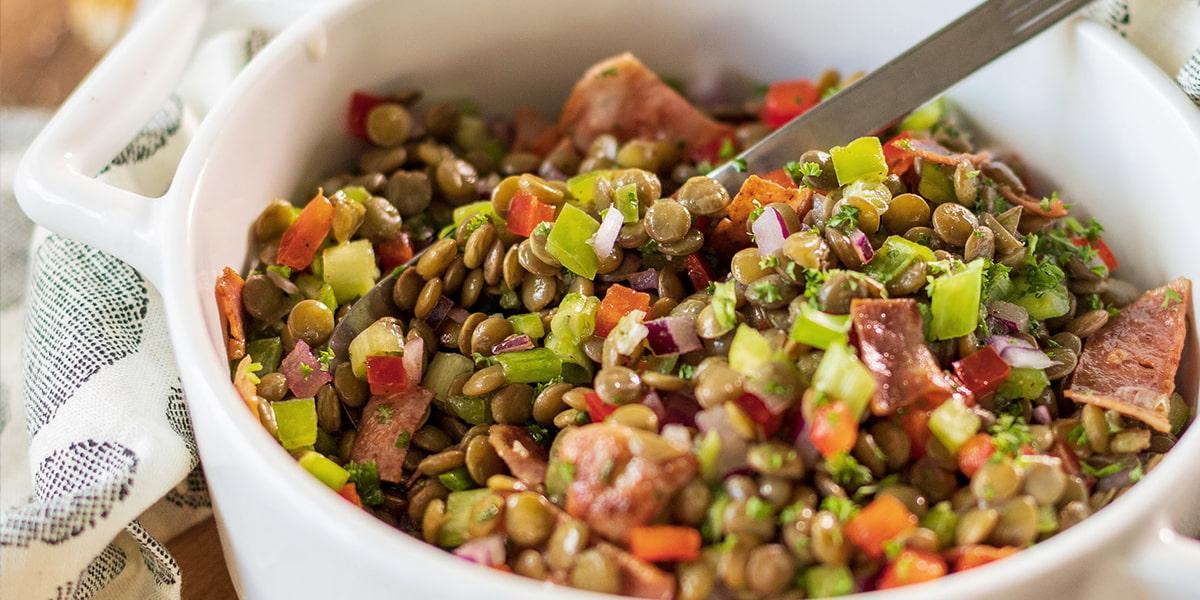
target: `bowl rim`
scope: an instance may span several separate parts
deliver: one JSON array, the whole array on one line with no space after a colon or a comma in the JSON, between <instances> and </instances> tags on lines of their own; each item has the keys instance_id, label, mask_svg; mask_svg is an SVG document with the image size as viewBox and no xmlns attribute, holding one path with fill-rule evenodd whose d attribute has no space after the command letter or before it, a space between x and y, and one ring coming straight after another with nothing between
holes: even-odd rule
<instances>
[{"instance_id":1,"label":"bowl rim","mask_svg":"<svg viewBox=\"0 0 1200 600\"><path fill-rule=\"evenodd\" d=\"M190 268L166 269L162 288L170 330L191 410L205 412L230 434L224 443L238 446L250 456L240 468L256 470L266 484L292 490L297 511L325 514L337 527L324 526L328 536L356 540L356 544L388 559L373 559L393 563L399 555L410 561L409 569L435 569L441 573L454 573L456 586L483 586L490 591L529 595L550 589L555 597L598 598L602 595L477 568L441 549L399 532L346 502L305 472L247 412L231 385L227 384L225 360L205 344L198 352L190 341L207 338L206 328L212 316L204 314L195 277L196 243L191 213L198 184L207 162L205 150L224 134L222 125L244 92L285 57L301 48L367 2L356 1L322 6L287 28L240 74L227 95L209 113L183 157L176 177L163 201L170 206L161 220L166 232L183 233L162 252L165 264L182 264ZM1087 553L1092 545L1121 536L1143 518L1149 517L1171 492L1169 480L1186 475L1184 460L1200 455L1200 431L1188 431L1155 470L1163 475L1151 476L1080 525L994 564L920 585L886 591L894 599L955 596L1003 589L1018 581L1062 567L1070 558ZM1200 114L1168 77L1118 34L1096 23L1076 17L1070 25L1074 32L1127 66L1181 124L1200 148ZM1161 515L1152 517L1158 524L1169 526Z\"/></svg>"}]
</instances>

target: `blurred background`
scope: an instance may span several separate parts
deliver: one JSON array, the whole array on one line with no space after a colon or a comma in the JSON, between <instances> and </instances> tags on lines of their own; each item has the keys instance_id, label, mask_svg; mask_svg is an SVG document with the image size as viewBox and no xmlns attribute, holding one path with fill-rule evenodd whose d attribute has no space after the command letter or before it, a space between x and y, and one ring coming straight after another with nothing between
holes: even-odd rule
<instances>
[{"instance_id":1,"label":"blurred background","mask_svg":"<svg viewBox=\"0 0 1200 600\"><path fill-rule=\"evenodd\" d=\"M6 215L0 222L0 428L24 429L20 386L22 318L21 303L26 281L29 242L34 228L25 218L12 195L12 178L22 153L53 112L60 105L106 51L118 39L139 8L139 0L0 0L0 214ZM167 543L183 572L183 598L188 599L231 599L236 597L225 568L220 543L211 518ZM28 478L25 449L18 441L25 436L6 435L0 452L5 482L11 476ZM22 498L9 498L0 485L0 505L11 506Z\"/></svg>"}]
</instances>

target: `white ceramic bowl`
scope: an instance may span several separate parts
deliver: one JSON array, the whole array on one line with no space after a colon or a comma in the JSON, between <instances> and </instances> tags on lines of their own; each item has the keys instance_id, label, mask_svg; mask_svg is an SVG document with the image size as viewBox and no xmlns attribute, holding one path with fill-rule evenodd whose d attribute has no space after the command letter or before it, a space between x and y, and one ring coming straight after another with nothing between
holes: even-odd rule
<instances>
[{"instance_id":1,"label":"white ceramic bowl","mask_svg":"<svg viewBox=\"0 0 1200 600\"><path fill-rule=\"evenodd\" d=\"M342 129L348 92L358 88L420 87L433 96L471 96L496 113L530 102L552 113L584 66L629 48L660 72L702 82L722 72L741 71L760 81L815 74L830 65L848 71L877 65L970 7L968 2L734 3L620 0L609 2L417 0L409 2L365 1L329 6L293 25L256 58L202 125L164 198L151 200L103 185L81 174L95 173L147 119L172 87L203 24L205 1L178 0L149 15L74 94L31 149L15 181L22 206L40 225L114 253L139 269L161 292L229 564L239 593L248 598L586 598L587 594L481 569L394 531L340 499L305 473L250 416L231 387L211 287L222 266L247 264L248 226L270 197L289 197L350 156L354 145ZM1116 35L1092 23L1075 21L1059 26L957 86L951 95L982 134L1001 147L1019 150L1047 191L1052 186L1110 226L1107 238L1122 261L1121 275L1147 287L1181 274L1200 281L1196 193L1200 188L1200 116L1169 80ZM1117 501L1079 526L1007 560L918 587L889 592L888 598L1196 597L1200 549L1172 531L1196 531L1200 480L1200 432L1193 428L1150 476ZM1194 324L1179 382L1186 398L1196 401L1198 355Z\"/></svg>"}]
</instances>

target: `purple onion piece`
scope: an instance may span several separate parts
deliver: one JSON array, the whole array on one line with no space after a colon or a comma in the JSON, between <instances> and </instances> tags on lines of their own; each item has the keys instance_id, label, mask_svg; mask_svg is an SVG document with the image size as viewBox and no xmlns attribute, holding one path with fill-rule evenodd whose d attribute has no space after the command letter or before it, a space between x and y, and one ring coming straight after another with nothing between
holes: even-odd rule
<instances>
[{"instance_id":1,"label":"purple onion piece","mask_svg":"<svg viewBox=\"0 0 1200 600\"><path fill-rule=\"evenodd\" d=\"M454 550L453 554L471 562L490 567L499 566L506 563L506 553L504 539L499 533L485 537L469 540Z\"/></svg>"},{"instance_id":2,"label":"purple onion piece","mask_svg":"<svg viewBox=\"0 0 1200 600\"><path fill-rule=\"evenodd\" d=\"M994 334L998 334L1007 335L1017 332L1011 328L1010 322L988 315L985 320L989 331Z\"/></svg>"},{"instance_id":3,"label":"purple onion piece","mask_svg":"<svg viewBox=\"0 0 1200 600\"><path fill-rule=\"evenodd\" d=\"M1049 411L1048 407L1044 405L1039 405L1034 408L1032 413L1033 419L1037 424L1048 425L1052 422L1053 418Z\"/></svg>"},{"instance_id":4,"label":"purple onion piece","mask_svg":"<svg viewBox=\"0 0 1200 600\"><path fill-rule=\"evenodd\" d=\"M632 273L627 276L630 287L639 291L653 291L657 294L658 282L658 273L656 269L652 268Z\"/></svg>"},{"instance_id":5,"label":"purple onion piece","mask_svg":"<svg viewBox=\"0 0 1200 600\"><path fill-rule=\"evenodd\" d=\"M647 329L647 341L653 353L657 356L681 354L699 349L703 346L696 333L695 321L681 316L669 316L644 323Z\"/></svg>"},{"instance_id":6,"label":"purple onion piece","mask_svg":"<svg viewBox=\"0 0 1200 600\"><path fill-rule=\"evenodd\" d=\"M848 235L856 254L863 264L870 262L875 253L866 234L860 230L856 229Z\"/></svg>"},{"instance_id":7,"label":"purple onion piece","mask_svg":"<svg viewBox=\"0 0 1200 600\"><path fill-rule=\"evenodd\" d=\"M425 319L426 323L435 329L441 324L455 306L455 303L447 297L443 295L439 299L437 303Z\"/></svg>"},{"instance_id":8,"label":"purple onion piece","mask_svg":"<svg viewBox=\"0 0 1200 600\"><path fill-rule=\"evenodd\" d=\"M299 293L298 287L292 282L281 274L273 270L267 270L266 273L267 278L282 291L290 295Z\"/></svg>"},{"instance_id":9,"label":"purple onion piece","mask_svg":"<svg viewBox=\"0 0 1200 600\"><path fill-rule=\"evenodd\" d=\"M661 424L676 424L689 427L696 427L696 416L700 407L694 398L679 392L671 392L659 397L665 409L665 416L659 420Z\"/></svg>"},{"instance_id":10,"label":"purple onion piece","mask_svg":"<svg viewBox=\"0 0 1200 600\"><path fill-rule=\"evenodd\" d=\"M1027 340L1017 337L997 334L989 337L987 342L1001 357L1009 365L1016 368L1027 368L1044 369L1053 365L1054 361L1043 352Z\"/></svg>"},{"instance_id":11,"label":"purple onion piece","mask_svg":"<svg viewBox=\"0 0 1200 600\"><path fill-rule=\"evenodd\" d=\"M319 361L314 355L307 343L302 340L296 340L294 347L280 364L280 372L284 374L290 391L296 398L307 398L314 397L321 386L333 379L327 371L323 370Z\"/></svg>"},{"instance_id":12,"label":"purple onion piece","mask_svg":"<svg viewBox=\"0 0 1200 600\"><path fill-rule=\"evenodd\" d=\"M761 256L773 256L782 246L789 233L785 220L779 212L769 207L764 209L757 219L752 223L751 228Z\"/></svg>"},{"instance_id":13,"label":"purple onion piece","mask_svg":"<svg viewBox=\"0 0 1200 600\"><path fill-rule=\"evenodd\" d=\"M1004 324L1008 331L1006 332L994 330L998 333L1019 333L1027 331L1029 324L1029 317L1027 311L1022 307L1012 303L1001 301L993 301L987 305L987 310L989 318Z\"/></svg>"},{"instance_id":14,"label":"purple onion piece","mask_svg":"<svg viewBox=\"0 0 1200 600\"><path fill-rule=\"evenodd\" d=\"M519 334L515 335L511 335L494 345L491 350L493 354L499 354L533 349L535 345L528 335L524 334Z\"/></svg>"}]
</instances>

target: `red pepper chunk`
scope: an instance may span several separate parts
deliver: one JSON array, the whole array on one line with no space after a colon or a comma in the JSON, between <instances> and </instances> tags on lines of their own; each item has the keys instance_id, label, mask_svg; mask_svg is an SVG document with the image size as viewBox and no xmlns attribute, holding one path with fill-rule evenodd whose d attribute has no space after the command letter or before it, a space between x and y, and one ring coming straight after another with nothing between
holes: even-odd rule
<instances>
[{"instance_id":1,"label":"red pepper chunk","mask_svg":"<svg viewBox=\"0 0 1200 600\"><path fill-rule=\"evenodd\" d=\"M900 417L900 424L909 438L912 456L915 460L924 457L928 441L932 434L928 427L930 416L932 409L925 409L917 407L908 407Z\"/></svg>"},{"instance_id":2,"label":"red pepper chunk","mask_svg":"<svg viewBox=\"0 0 1200 600\"><path fill-rule=\"evenodd\" d=\"M835 401L817 407L814 411L812 424L809 433L810 440L819 452L827 458L842 452L847 452L854 447L858 433L858 423L851 411L843 402Z\"/></svg>"},{"instance_id":3,"label":"red pepper chunk","mask_svg":"<svg viewBox=\"0 0 1200 600\"><path fill-rule=\"evenodd\" d=\"M712 279L707 266L702 258L697 254L691 254L687 256L685 264L687 275L693 286L693 289L698 292L706 290Z\"/></svg>"},{"instance_id":4,"label":"red pepper chunk","mask_svg":"<svg viewBox=\"0 0 1200 600\"><path fill-rule=\"evenodd\" d=\"M553 222L555 218L555 207L541 202L532 194L523 190L515 192L510 202L507 218L507 226L510 232L525 237L530 236L536 227L543 222Z\"/></svg>"},{"instance_id":5,"label":"red pepper chunk","mask_svg":"<svg viewBox=\"0 0 1200 600\"><path fill-rule=\"evenodd\" d=\"M671 526L641 526L631 529L629 536L630 552L636 557L649 562L672 561L687 561L696 559L700 556L701 538L699 531L693 527Z\"/></svg>"},{"instance_id":6,"label":"red pepper chunk","mask_svg":"<svg viewBox=\"0 0 1200 600\"><path fill-rule=\"evenodd\" d=\"M906 139L911 139L911 133L906 131L900 133L883 144L883 152L890 174L901 176L908 172L914 166L915 156L910 152L908 152L896 146L896 143Z\"/></svg>"},{"instance_id":7,"label":"red pepper chunk","mask_svg":"<svg viewBox=\"0 0 1200 600\"><path fill-rule=\"evenodd\" d=\"M598 394L589 391L585 396L588 412L591 422L598 423L603 421L616 410L617 406L609 404L603 401Z\"/></svg>"},{"instance_id":8,"label":"red pepper chunk","mask_svg":"<svg viewBox=\"0 0 1200 600\"><path fill-rule=\"evenodd\" d=\"M615 283L609 288L605 297L598 308L596 317L595 334L600 337L605 337L612 331L623 316L630 313L634 310L640 310L648 314L650 307L650 295L642 292L637 292L630 288Z\"/></svg>"},{"instance_id":9,"label":"red pepper chunk","mask_svg":"<svg viewBox=\"0 0 1200 600\"><path fill-rule=\"evenodd\" d=\"M949 556L954 563L954 568L956 572L968 570L1006 557L1016 553L1019 549L1012 546L997 547L986 545L977 544L957 547L949 552Z\"/></svg>"},{"instance_id":10,"label":"red pepper chunk","mask_svg":"<svg viewBox=\"0 0 1200 600\"><path fill-rule=\"evenodd\" d=\"M334 210L330 201L323 195L318 194L305 207L297 218L282 235L277 254L277 262L296 270L304 270L312 264L317 252L326 239L332 225Z\"/></svg>"},{"instance_id":11,"label":"red pepper chunk","mask_svg":"<svg viewBox=\"0 0 1200 600\"><path fill-rule=\"evenodd\" d=\"M409 383L404 364L403 356L379 355L367 357L366 362L368 381L372 395L387 395L402 392L408 388Z\"/></svg>"},{"instance_id":12,"label":"red pepper chunk","mask_svg":"<svg viewBox=\"0 0 1200 600\"><path fill-rule=\"evenodd\" d=\"M958 450L957 459L960 470L969 478L980 468L995 454L996 448L990 435L986 433L979 433L966 441Z\"/></svg>"},{"instance_id":13,"label":"red pepper chunk","mask_svg":"<svg viewBox=\"0 0 1200 600\"><path fill-rule=\"evenodd\" d=\"M880 495L844 525L845 535L868 556L874 559L882 558L885 553L884 546L886 542L911 529L917 527L918 519L899 499L890 495Z\"/></svg>"},{"instance_id":14,"label":"red pepper chunk","mask_svg":"<svg viewBox=\"0 0 1200 600\"><path fill-rule=\"evenodd\" d=\"M355 482L348 482L338 492L339 495L356 506L362 509L363 505L357 491Z\"/></svg>"},{"instance_id":15,"label":"red pepper chunk","mask_svg":"<svg viewBox=\"0 0 1200 600\"><path fill-rule=\"evenodd\" d=\"M402 233L395 239L375 245L376 256L379 261L381 269L384 273L388 273L397 267L403 265L413 258L414 251L407 233Z\"/></svg>"},{"instance_id":16,"label":"red pepper chunk","mask_svg":"<svg viewBox=\"0 0 1200 600\"><path fill-rule=\"evenodd\" d=\"M756 423L760 426L767 437L771 436L778 430L782 423L782 414L774 414L761 399L752 394L744 393L733 402L740 408Z\"/></svg>"},{"instance_id":17,"label":"red pepper chunk","mask_svg":"<svg viewBox=\"0 0 1200 600\"><path fill-rule=\"evenodd\" d=\"M1120 265L1110 248L1102 238L1097 237L1094 241L1089 240L1085 237L1079 236L1071 239L1072 244L1078 247L1090 246L1095 250L1099 258L1110 272L1116 269Z\"/></svg>"},{"instance_id":18,"label":"red pepper chunk","mask_svg":"<svg viewBox=\"0 0 1200 600\"><path fill-rule=\"evenodd\" d=\"M926 582L946 576L948 570L946 560L934 552L912 549L904 549L884 570L878 583L878 589L887 589Z\"/></svg>"},{"instance_id":19,"label":"red pepper chunk","mask_svg":"<svg viewBox=\"0 0 1200 600\"><path fill-rule=\"evenodd\" d=\"M367 114L376 106L384 102L386 98L359 91L355 91L352 95L348 107L346 127L350 134L362 139L368 139L366 128Z\"/></svg>"},{"instance_id":20,"label":"red pepper chunk","mask_svg":"<svg viewBox=\"0 0 1200 600\"><path fill-rule=\"evenodd\" d=\"M761 120L770 127L779 127L815 106L820 100L820 92L811 81L804 79L771 82L765 96L763 107L760 113Z\"/></svg>"},{"instance_id":21,"label":"red pepper chunk","mask_svg":"<svg viewBox=\"0 0 1200 600\"><path fill-rule=\"evenodd\" d=\"M956 374L966 388L977 398L982 398L994 393L1009 375L1011 368L990 345L985 347L953 363L953 368Z\"/></svg>"},{"instance_id":22,"label":"red pepper chunk","mask_svg":"<svg viewBox=\"0 0 1200 600\"><path fill-rule=\"evenodd\" d=\"M760 174L762 178L775 183L786 188L796 189L798 187L786 170L781 168L768 172Z\"/></svg>"}]
</instances>

